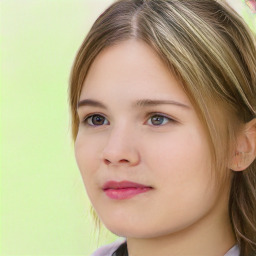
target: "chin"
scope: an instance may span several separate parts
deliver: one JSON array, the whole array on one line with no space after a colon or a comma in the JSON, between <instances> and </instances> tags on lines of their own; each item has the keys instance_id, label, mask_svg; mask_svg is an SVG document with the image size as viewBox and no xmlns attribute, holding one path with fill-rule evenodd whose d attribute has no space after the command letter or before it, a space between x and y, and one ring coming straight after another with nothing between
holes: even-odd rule
<instances>
[{"instance_id":1,"label":"chin","mask_svg":"<svg viewBox=\"0 0 256 256\"><path fill-rule=\"evenodd\" d=\"M103 223L108 230L114 234L121 237L125 237L142 238L151 237L149 233L149 229L141 226L129 224L127 222L123 221L124 222L119 221L115 223Z\"/></svg>"},{"instance_id":2,"label":"chin","mask_svg":"<svg viewBox=\"0 0 256 256\"><path fill-rule=\"evenodd\" d=\"M118 236L123 237L130 238L145 239L156 238L154 237L164 236L170 234L172 231L164 229L159 229L152 227L149 225L141 225L129 224L126 222L106 223L103 222L105 226L109 231Z\"/></svg>"},{"instance_id":3,"label":"chin","mask_svg":"<svg viewBox=\"0 0 256 256\"><path fill-rule=\"evenodd\" d=\"M151 221L149 222L148 220L144 222L140 220L140 222L136 219L129 218L129 220L125 219L121 220L119 217L119 219L115 218L110 220L109 218L107 222L102 221L108 230L114 234L121 237L131 238L144 239L149 239L158 237L162 237L181 233L187 230L193 229L193 225L197 223L198 219L191 219L185 222L181 220L177 220L174 222L168 222L159 221L154 223Z\"/></svg>"}]
</instances>

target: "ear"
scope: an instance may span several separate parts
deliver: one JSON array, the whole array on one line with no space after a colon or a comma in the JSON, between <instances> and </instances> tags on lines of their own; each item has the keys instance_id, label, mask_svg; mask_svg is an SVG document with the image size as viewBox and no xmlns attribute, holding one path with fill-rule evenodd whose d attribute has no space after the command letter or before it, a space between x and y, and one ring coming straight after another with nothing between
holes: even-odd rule
<instances>
[{"instance_id":1,"label":"ear","mask_svg":"<svg viewBox=\"0 0 256 256\"><path fill-rule=\"evenodd\" d=\"M235 152L231 160L230 167L233 171L242 171L249 167L251 163L255 160L256 156L256 117L249 122L245 124L239 134L238 133L236 148L235 147Z\"/></svg>"}]
</instances>

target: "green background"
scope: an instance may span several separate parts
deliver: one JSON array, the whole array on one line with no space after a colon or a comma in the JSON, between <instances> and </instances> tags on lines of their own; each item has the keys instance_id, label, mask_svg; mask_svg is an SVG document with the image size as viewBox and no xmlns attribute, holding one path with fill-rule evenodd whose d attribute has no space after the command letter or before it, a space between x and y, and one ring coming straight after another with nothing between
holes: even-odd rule
<instances>
[{"instance_id":1,"label":"green background","mask_svg":"<svg viewBox=\"0 0 256 256\"><path fill-rule=\"evenodd\" d=\"M111 1L34 0L1 1L1 173L1 255L89 255L97 246L97 237L89 209L89 202L87 198L81 177L74 158L67 100L67 90L70 70L76 53L85 35L94 20ZM107 236L104 231L98 245L115 240L112 236Z\"/></svg>"},{"instance_id":2,"label":"green background","mask_svg":"<svg viewBox=\"0 0 256 256\"><path fill-rule=\"evenodd\" d=\"M103 229L100 238L95 230L90 212L90 205L74 158L67 100L67 91L69 75L74 57L84 37L95 19L112 1L107 0L0 0L1 9L1 35L0 39L1 47L1 92L0 96L1 104L1 153L0 157L1 169L1 232L0 249L1 255L48 255L88 255L100 245L113 241L117 238ZM255 18L245 6L242 10L247 17L247 20L255 30Z\"/></svg>"}]
</instances>

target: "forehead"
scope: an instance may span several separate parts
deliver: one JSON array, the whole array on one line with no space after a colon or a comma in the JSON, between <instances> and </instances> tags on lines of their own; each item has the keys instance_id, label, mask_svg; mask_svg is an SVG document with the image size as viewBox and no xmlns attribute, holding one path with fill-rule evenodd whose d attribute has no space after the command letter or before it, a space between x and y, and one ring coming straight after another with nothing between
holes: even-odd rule
<instances>
[{"instance_id":1,"label":"forehead","mask_svg":"<svg viewBox=\"0 0 256 256\"><path fill-rule=\"evenodd\" d=\"M135 40L129 40L104 49L96 58L92 64L83 85L80 99L87 97L106 99L118 99L122 100L137 97L150 97L166 99L170 99L170 96L175 98L177 100L183 101L184 104L189 104L189 100L183 90L181 83L172 74L168 68L153 49L144 42Z\"/></svg>"}]
</instances>

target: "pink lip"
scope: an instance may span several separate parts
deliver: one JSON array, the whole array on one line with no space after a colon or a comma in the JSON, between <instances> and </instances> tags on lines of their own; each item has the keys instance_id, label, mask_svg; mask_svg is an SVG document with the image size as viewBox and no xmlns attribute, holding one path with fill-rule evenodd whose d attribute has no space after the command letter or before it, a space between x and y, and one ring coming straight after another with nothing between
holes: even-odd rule
<instances>
[{"instance_id":1,"label":"pink lip","mask_svg":"<svg viewBox=\"0 0 256 256\"><path fill-rule=\"evenodd\" d=\"M133 197L141 193L144 193L152 189L152 187L141 184L136 183L128 181L123 181L119 182L113 181L108 181L110 182L106 182L103 186L103 190L107 196L111 198L111 199L115 199L119 200L126 199Z\"/></svg>"}]
</instances>

